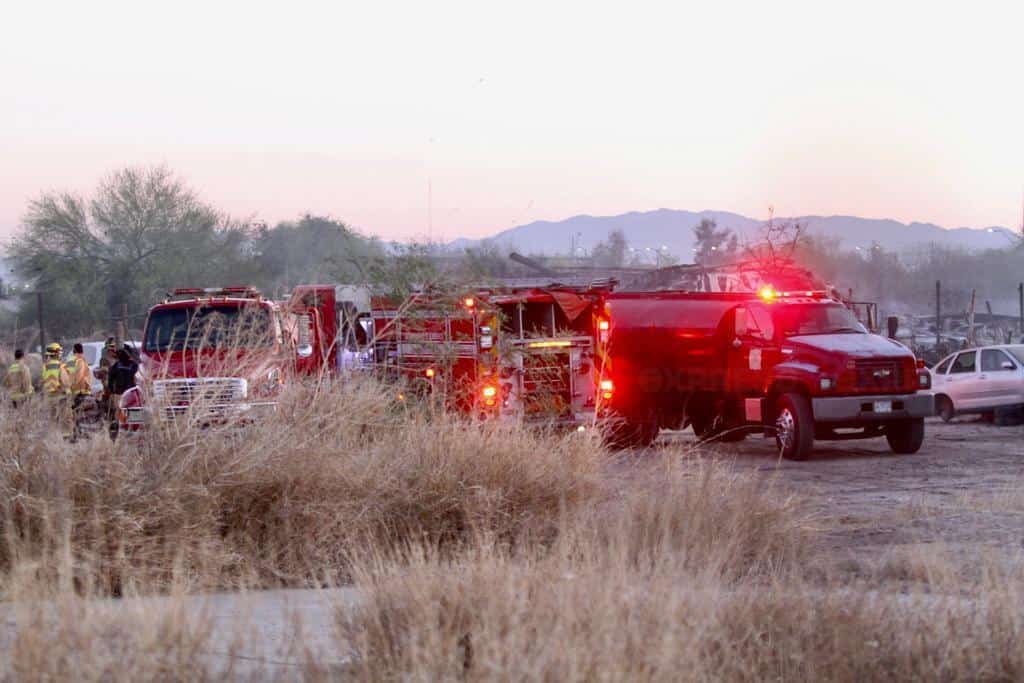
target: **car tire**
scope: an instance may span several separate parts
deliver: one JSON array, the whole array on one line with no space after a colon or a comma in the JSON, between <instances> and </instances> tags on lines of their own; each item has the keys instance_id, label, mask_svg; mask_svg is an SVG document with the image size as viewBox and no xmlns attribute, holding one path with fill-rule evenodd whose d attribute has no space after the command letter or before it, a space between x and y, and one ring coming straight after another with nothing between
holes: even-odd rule
<instances>
[{"instance_id":1,"label":"car tire","mask_svg":"<svg viewBox=\"0 0 1024 683\"><path fill-rule=\"evenodd\" d=\"M925 428L923 418L913 418L892 423L886 427L886 437L892 451L897 454L913 454L919 451L924 440Z\"/></svg>"},{"instance_id":2,"label":"car tire","mask_svg":"<svg viewBox=\"0 0 1024 683\"><path fill-rule=\"evenodd\" d=\"M955 408L950 398L944 395L939 395L936 400L936 414L945 422L950 422L955 416Z\"/></svg>"},{"instance_id":3,"label":"car tire","mask_svg":"<svg viewBox=\"0 0 1024 683\"><path fill-rule=\"evenodd\" d=\"M780 455L787 459L798 461L806 460L810 457L813 447L815 428L810 402L804 395L793 393L788 393L780 396L777 401L775 415L776 442Z\"/></svg>"}]
</instances>

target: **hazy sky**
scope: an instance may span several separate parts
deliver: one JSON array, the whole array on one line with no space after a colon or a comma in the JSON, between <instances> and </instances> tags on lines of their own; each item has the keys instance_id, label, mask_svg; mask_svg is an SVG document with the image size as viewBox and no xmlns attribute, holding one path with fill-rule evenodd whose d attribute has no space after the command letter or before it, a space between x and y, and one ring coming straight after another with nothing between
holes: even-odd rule
<instances>
[{"instance_id":1,"label":"hazy sky","mask_svg":"<svg viewBox=\"0 0 1024 683\"><path fill-rule=\"evenodd\" d=\"M0 35L0 234L15 228L29 198L48 188L88 191L102 175L122 165L166 162L219 208L272 222L308 211L330 214L386 238L427 235L428 187L432 187L433 237L480 236L527 221L658 208L721 209L762 217L773 204L778 215L843 213L956 226L1019 225L1024 172L1024 11L1010 4L869 2L741 3L447 2L79 2L5 2Z\"/></svg>"}]
</instances>

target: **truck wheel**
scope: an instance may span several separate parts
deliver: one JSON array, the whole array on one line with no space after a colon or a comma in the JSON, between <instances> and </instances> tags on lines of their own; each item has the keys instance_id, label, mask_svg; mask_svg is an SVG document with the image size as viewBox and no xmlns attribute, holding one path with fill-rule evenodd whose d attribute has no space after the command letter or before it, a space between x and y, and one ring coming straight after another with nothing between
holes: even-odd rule
<instances>
[{"instance_id":1,"label":"truck wheel","mask_svg":"<svg viewBox=\"0 0 1024 683\"><path fill-rule=\"evenodd\" d=\"M924 439L925 430L923 418L914 418L892 423L886 427L886 437L892 451L897 454L915 454L920 449Z\"/></svg>"},{"instance_id":2,"label":"truck wheel","mask_svg":"<svg viewBox=\"0 0 1024 683\"><path fill-rule=\"evenodd\" d=\"M955 417L955 409L951 399L946 396L938 396L936 399L938 416L945 422L949 422Z\"/></svg>"},{"instance_id":3,"label":"truck wheel","mask_svg":"<svg viewBox=\"0 0 1024 683\"><path fill-rule=\"evenodd\" d=\"M807 398L799 394L787 393L779 397L777 404L776 423L776 443L783 458L799 461L808 459L813 448L814 436L814 422L810 404Z\"/></svg>"},{"instance_id":4,"label":"truck wheel","mask_svg":"<svg viewBox=\"0 0 1024 683\"><path fill-rule=\"evenodd\" d=\"M649 421L643 422L635 422L627 420L622 420L611 427L607 434L606 442L609 447L616 450L635 448L645 448L650 446L657 437L659 430L657 424Z\"/></svg>"}]
</instances>

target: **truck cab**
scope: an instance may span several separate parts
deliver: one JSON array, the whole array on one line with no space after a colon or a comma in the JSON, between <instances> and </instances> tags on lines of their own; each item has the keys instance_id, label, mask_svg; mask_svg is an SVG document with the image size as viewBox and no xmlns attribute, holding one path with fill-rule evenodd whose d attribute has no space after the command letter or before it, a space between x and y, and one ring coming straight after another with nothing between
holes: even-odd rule
<instances>
[{"instance_id":1,"label":"truck cab","mask_svg":"<svg viewBox=\"0 0 1024 683\"><path fill-rule=\"evenodd\" d=\"M757 298L734 307L723 320L723 325L732 332L726 349L725 395L732 397L734 406L742 402L742 413L732 423L769 424L773 429L782 454L793 459L806 459L815 439L846 439L885 436L894 453L914 453L920 448L924 433L923 418L934 413L929 376L908 348L895 341L867 331L848 307L821 294L783 295L767 290Z\"/></svg>"},{"instance_id":2,"label":"truck cab","mask_svg":"<svg viewBox=\"0 0 1024 683\"><path fill-rule=\"evenodd\" d=\"M141 364L136 385L121 397L119 419L122 430L135 431L150 423L182 420L202 425L255 420L276 409L276 396L291 361L277 306L250 287L176 289L148 312L141 349Z\"/></svg>"}]
</instances>

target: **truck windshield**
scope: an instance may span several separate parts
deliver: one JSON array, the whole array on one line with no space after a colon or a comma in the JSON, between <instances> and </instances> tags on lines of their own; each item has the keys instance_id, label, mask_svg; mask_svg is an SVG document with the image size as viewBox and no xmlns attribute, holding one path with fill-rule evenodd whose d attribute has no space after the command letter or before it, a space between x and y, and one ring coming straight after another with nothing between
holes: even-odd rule
<instances>
[{"instance_id":1,"label":"truck windshield","mask_svg":"<svg viewBox=\"0 0 1024 683\"><path fill-rule=\"evenodd\" d=\"M779 305L773 312L773 320L778 334L784 337L802 335L854 333L866 333L867 331L857 320L850 310L840 304L812 304L791 304Z\"/></svg>"},{"instance_id":2,"label":"truck windshield","mask_svg":"<svg viewBox=\"0 0 1024 683\"><path fill-rule=\"evenodd\" d=\"M239 349L261 347L271 345L275 337L269 310L260 306L235 306L215 305L195 308L183 307L154 310L150 315L145 332L145 350L152 352L189 349Z\"/></svg>"}]
</instances>

